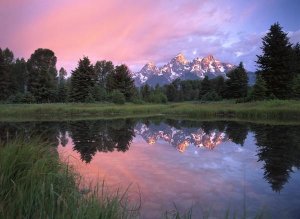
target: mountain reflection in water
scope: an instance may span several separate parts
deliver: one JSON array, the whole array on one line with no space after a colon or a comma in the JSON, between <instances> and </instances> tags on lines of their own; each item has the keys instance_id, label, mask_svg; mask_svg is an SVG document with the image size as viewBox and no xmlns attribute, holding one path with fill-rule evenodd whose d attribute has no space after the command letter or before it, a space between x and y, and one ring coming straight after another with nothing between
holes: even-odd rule
<instances>
[{"instance_id":1,"label":"mountain reflection in water","mask_svg":"<svg viewBox=\"0 0 300 219\"><path fill-rule=\"evenodd\" d=\"M184 196L191 192L194 196L189 198L187 205L196 197L204 196L203 192L209 192L217 199L223 199L224 203L230 198L234 199L240 193L228 194L230 197L223 197L215 186L221 186L225 193L229 191L233 192L242 184L248 188L249 199L263 195L264 199L256 202L268 205L282 205L283 211L288 213L290 218L300 214L300 194L299 189L300 147L300 126L278 125L268 125L238 122L204 122L168 120L138 120L127 119L123 120L70 121L64 122L28 122L16 123L0 122L0 141L6 141L11 138L22 135L28 138L33 135L40 135L48 141L53 143L53 147L58 147L59 155L63 152L78 156L86 165L80 164L83 169L89 175L93 174L91 168L98 168L97 171L106 171L114 181L120 180L124 183L130 183L134 178L136 183L143 185L145 190L141 194L148 197L146 203L150 206L161 197L155 199L147 186L159 195L165 196L166 202L168 197L171 204L176 198L176 191L182 191ZM249 175L247 181L242 183L242 172ZM171 184L177 185L182 184L188 188L173 188ZM265 182L269 183L272 193L268 192ZM200 185L194 187L189 180L193 180ZM274 218L278 217L276 211L280 211L280 207L274 211ZM155 183L166 190L164 192L154 185ZM214 197L207 197L207 200L214 201ZM170 186L166 188L160 181ZM249 207L256 203L248 202ZM209 191L201 187L205 185ZM175 176L166 176L173 173ZM235 190L233 186L238 186Z\"/></svg>"}]
</instances>

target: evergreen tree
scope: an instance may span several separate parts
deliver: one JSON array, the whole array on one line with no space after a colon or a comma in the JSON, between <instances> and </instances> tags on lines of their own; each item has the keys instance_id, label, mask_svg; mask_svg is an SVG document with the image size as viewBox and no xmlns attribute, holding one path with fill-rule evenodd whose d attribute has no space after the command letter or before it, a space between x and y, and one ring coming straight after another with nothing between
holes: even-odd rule
<instances>
[{"instance_id":1,"label":"evergreen tree","mask_svg":"<svg viewBox=\"0 0 300 219\"><path fill-rule=\"evenodd\" d=\"M66 79L67 73L65 69L63 68L62 67L59 71L58 84L58 88L57 101L62 102L66 102L67 100L67 92Z\"/></svg>"},{"instance_id":2,"label":"evergreen tree","mask_svg":"<svg viewBox=\"0 0 300 219\"><path fill-rule=\"evenodd\" d=\"M248 77L243 65L243 63L241 62L238 67L232 70L226 74L228 78L228 79L226 82L226 97L229 98L240 98L245 97L247 96L248 82Z\"/></svg>"},{"instance_id":3,"label":"evergreen tree","mask_svg":"<svg viewBox=\"0 0 300 219\"><path fill-rule=\"evenodd\" d=\"M211 90L211 88L210 79L209 81L208 76L205 76L203 80L201 82L201 88L199 93L200 97L199 97L201 100L202 96L204 96L207 92L208 94Z\"/></svg>"},{"instance_id":4,"label":"evergreen tree","mask_svg":"<svg viewBox=\"0 0 300 219\"><path fill-rule=\"evenodd\" d=\"M294 78L292 88L293 93L293 97L297 99L300 99L300 74L299 74Z\"/></svg>"},{"instance_id":5,"label":"evergreen tree","mask_svg":"<svg viewBox=\"0 0 300 219\"><path fill-rule=\"evenodd\" d=\"M300 45L298 42L294 47L293 45L292 51L292 55L293 57L291 67L292 67L293 77L293 86L294 86L296 81L297 81L300 76ZM294 93L294 90L293 91Z\"/></svg>"},{"instance_id":6,"label":"evergreen tree","mask_svg":"<svg viewBox=\"0 0 300 219\"><path fill-rule=\"evenodd\" d=\"M110 61L103 60L101 61L97 61L94 67L96 78L97 85L101 86L102 87L106 87L106 83L107 75L111 74L109 73L114 73L115 69L113 63Z\"/></svg>"},{"instance_id":7,"label":"evergreen tree","mask_svg":"<svg viewBox=\"0 0 300 219\"><path fill-rule=\"evenodd\" d=\"M107 80L106 84L108 91L112 92L114 90L119 90L125 97L126 101L129 101L134 96L135 92L134 80L132 79L130 70L129 70L127 66L123 64L123 65L118 66L116 67L114 72L110 72L107 76Z\"/></svg>"},{"instance_id":8,"label":"evergreen tree","mask_svg":"<svg viewBox=\"0 0 300 219\"><path fill-rule=\"evenodd\" d=\"M90 61L88 57L84 57L84 58L79 60L78 65L78 66L72 73L71 79L70 96L71 101L78 102L85 102L89 99L91 98L91 90L95 85L95 72L93 66Z\"/></svg>"},{"instance_id":9,"label":"evergreen tree","mask_svg":"<svg viewBox=\"0 0 300 219\"><path fill-rule=\"evenodd\" d=\"M183 99L187 101L192 100L193 98L193 89L191 81L182 81L181 84L181 86L183 94Z\"/></svg>"},{"instance_id":10,"label":"evergreen tree","mask_svg":"<svg viewBox=\"0 0 300 219\"><path fill-rule=\"evenodd\" d=\"M263 54L257 56L258 60L256 61L257 63L263 79L265 80L269 96L271 93L278 98L284 99L291 96L291 83L293 79L294 74L291 68L291 45L287 36L287 33L283 32L282 27L278 24L280 23L276 23L271 26L269 31L266 36L262 37L262 42L263 46L261 47Z\"/></svg>"},{"instance_id":11,"label":"evergreen tree","mask_svg":"<svg viewBox=\"0 0 300 219\"><path fill-rule=\"evenodd\" d=\"M13 84L12 75L13 58L14 58L12 51L10 51L7 47L6 49L2 51L0 47L0 101L7 100L10 95L12 95L15 91Z\"/></svg>"},{"instance_id":12,"label":"evergreen tree","mask_svg":"<svg viewBox=\"0 0 300 219\"><path fill-rule=\"evenodd\" d=\"M221 97L225 96L224 95L225 89L225 81L224 77L220 76L219 75L216 79L215 77L215 92Z\"/></svg>"},{"instance_id":13,"label":"evergreen tree","mask_svg":"<svg viewBox=\"0 0 300 219\"><path fill-rule=\"evenodd\" d=\"M256 100L264 100L266 98L266 94L267 90L265 81L264 80L261 76L261 75L257 73L256 78L256 82L254 86L253 85L253 89L251 95L251 99Z\"/></svg>"},{"instance_id":14,"label":"evergreen tree","mask_svg":"<svg viewBox=\"0 0 300 219\"><path fill-rule=\"evenodd\" d=\"M16 59L15 63L13 66L13 76L14 86L17 92L21 93L25 93L27 90L27 81L28 76L27 65L26 61L22 58L23 59Z\"/></svg>"},{"instance_id":15,"label":"evergreen tree","mask_svg":"<svg viewBox=\"0 0 300 219\"><path fill-rule=\"evenodd\" d=\"M148 101L149 99L150 94L151 92L150 93L151 89L150 86L148 84L144 84L146 85L141 86L141 93L143 100Z\"/></svg>"},{"instance_id":16,"label":"evergreen tree","mask_svg":"<svg viewBox=\"0 0 300 219\"><path fill-rule=\"evenodd\" d=\"M28 90L34 97L37 102L52 102L55 98L55 90L57 87L57 76L56 63L57 59L53 51L46 49L37 49L31 56L27 63L28 73Z\"/></svg>"},{"instance_id":17,"label":"evergreen tree","mask_svg":"<svg viewBox=\"0 0 300 219\"><path fill-rule=\"evenodd\" d=\"M168 85L166 85L166 94L168 101L176 101L176 95L177 91L173 83L172 83Z\"/></svg>"}]
</instances>

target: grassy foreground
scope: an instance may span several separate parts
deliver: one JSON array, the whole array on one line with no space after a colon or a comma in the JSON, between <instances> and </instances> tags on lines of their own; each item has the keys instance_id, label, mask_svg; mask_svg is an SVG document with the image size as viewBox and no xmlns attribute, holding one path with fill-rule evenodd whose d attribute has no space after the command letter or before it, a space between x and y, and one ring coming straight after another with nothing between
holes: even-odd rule
<instances>
[{"instance_id":1,"label":"grassy foreground","mask_svg":"<svg viewBox=\"0 0 300 219\"><path fill-rule=\"evenodd\" d=\"M0 218L46 218L50 219L59 218L70 218L74 219L78 218L134 218L134 212L126 210L127 202L122 194L108 195L101 196L97 189L93 190L87 194L83 194L79 189L79 181L76 175L70 170L68 166L59 162L58 157L54 149L52 150L48 144L36 139L31 139L30 141L24 140L16 140L5 145L0 145Z\"/></svg>"},{"instance_id":2,"label":"grassy foreground","mask_svg":"<svg viewBox=\"0 0 300 219\"><path fill-rule=\"evenodd\" d=\"M300 101L284 100L273 100L271 101L266 101L236 104L232 102L213 102L209 103L189 102L162 104L134 104L128 103L124 105L106 104L102 103L96 104L76 104L72 103L64 104L4 104L0 105L0 121L25 120L62 120L79 119L96 118L119 117L130 117L153 116L162 115L168 117L175 117L199 119L210 118L230 118L264 120L300 120Z\"/></svg>"},{"instance_id":3,"label":"grassy foreground","mask_svg":"<svg viewBox=\"0 0 300 219\"><path fill-rule=\"evenodd\" d=\"M139 218L139 208L129 204L126 192L122 194L117 191L113 196L111 193L103 193L103 187L94 189L90 188L90 192L86 193L79 189L80 185L77 175L66 165L60 162L54 148L37 138L28 140L18 139L4 145L0 145L0 218L45 219L65 219L88 219L92 218L103 219L108 219ZM162 214L161 218L170 219L189 219L194 218L192 215L192 207L185 212L181 213L175 208ZM237 211L232 211L228 208L224 216L212 218L248 218L245 211L241 216ZM211 208L208 212L203 212L203 218L211 218L214 213ZM264 211L260 211L252 218L265 218Z\"/></svg>"}]
</instances>

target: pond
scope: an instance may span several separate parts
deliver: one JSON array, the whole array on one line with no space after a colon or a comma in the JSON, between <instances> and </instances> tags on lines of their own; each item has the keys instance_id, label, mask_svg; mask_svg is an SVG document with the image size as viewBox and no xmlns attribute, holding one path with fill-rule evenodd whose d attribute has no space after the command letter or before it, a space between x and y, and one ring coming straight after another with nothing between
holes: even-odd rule
<instances>
[{"instance_id":1,"label":"pond","mask_svg":"<svg viewBox=\"0 0 300 219\"><path fill-rule=\"evenodd\" d=\"M300 125L269 125L230 121L190 121L152 118L148 119L100 120L56 122L22 122L14 123L0 122L0 140L5 141L18 135L41 135L54 145L61 160L74 166L75 170L82 176L85 182L93 184L105 182L105 185L113 191L117 189L128 190L129 197L133 200L141 201L141 218L160 218L166 211L171 214L173 208L182 213L190 211L194 219L204 216L225 217L227 211L238 217L251 217L261 214L268 218L300 218Z\"/></svg>"}]
</instances>

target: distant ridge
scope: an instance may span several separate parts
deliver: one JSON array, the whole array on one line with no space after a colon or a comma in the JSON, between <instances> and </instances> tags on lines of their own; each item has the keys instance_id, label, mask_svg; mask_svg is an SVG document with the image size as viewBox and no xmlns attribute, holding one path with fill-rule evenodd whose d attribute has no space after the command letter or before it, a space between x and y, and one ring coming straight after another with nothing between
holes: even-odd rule
<instances>
[{"instance_id":1,"label":"distant ridge","mask_svg":"<svg viewBox=\"0 0 300 219\"><path fill-rule=\"evenodd\" d=\"M166 64L161 67L157 67L152 61L148 63L138 72L133 73L133 77L135 81L136 86L140 86L146 83L151 86L155 86L157 84L162 85L171 83L175 79L179 78L183 80L189 80L202 79L206 76L213 78L219 76L225 77L227 72L235 68L235 65L227 63L222 62L216 59L213 55L209 55L203 58L196 58L189 62L182 53L179 53Z\"/></svg>"}]
</instances>

